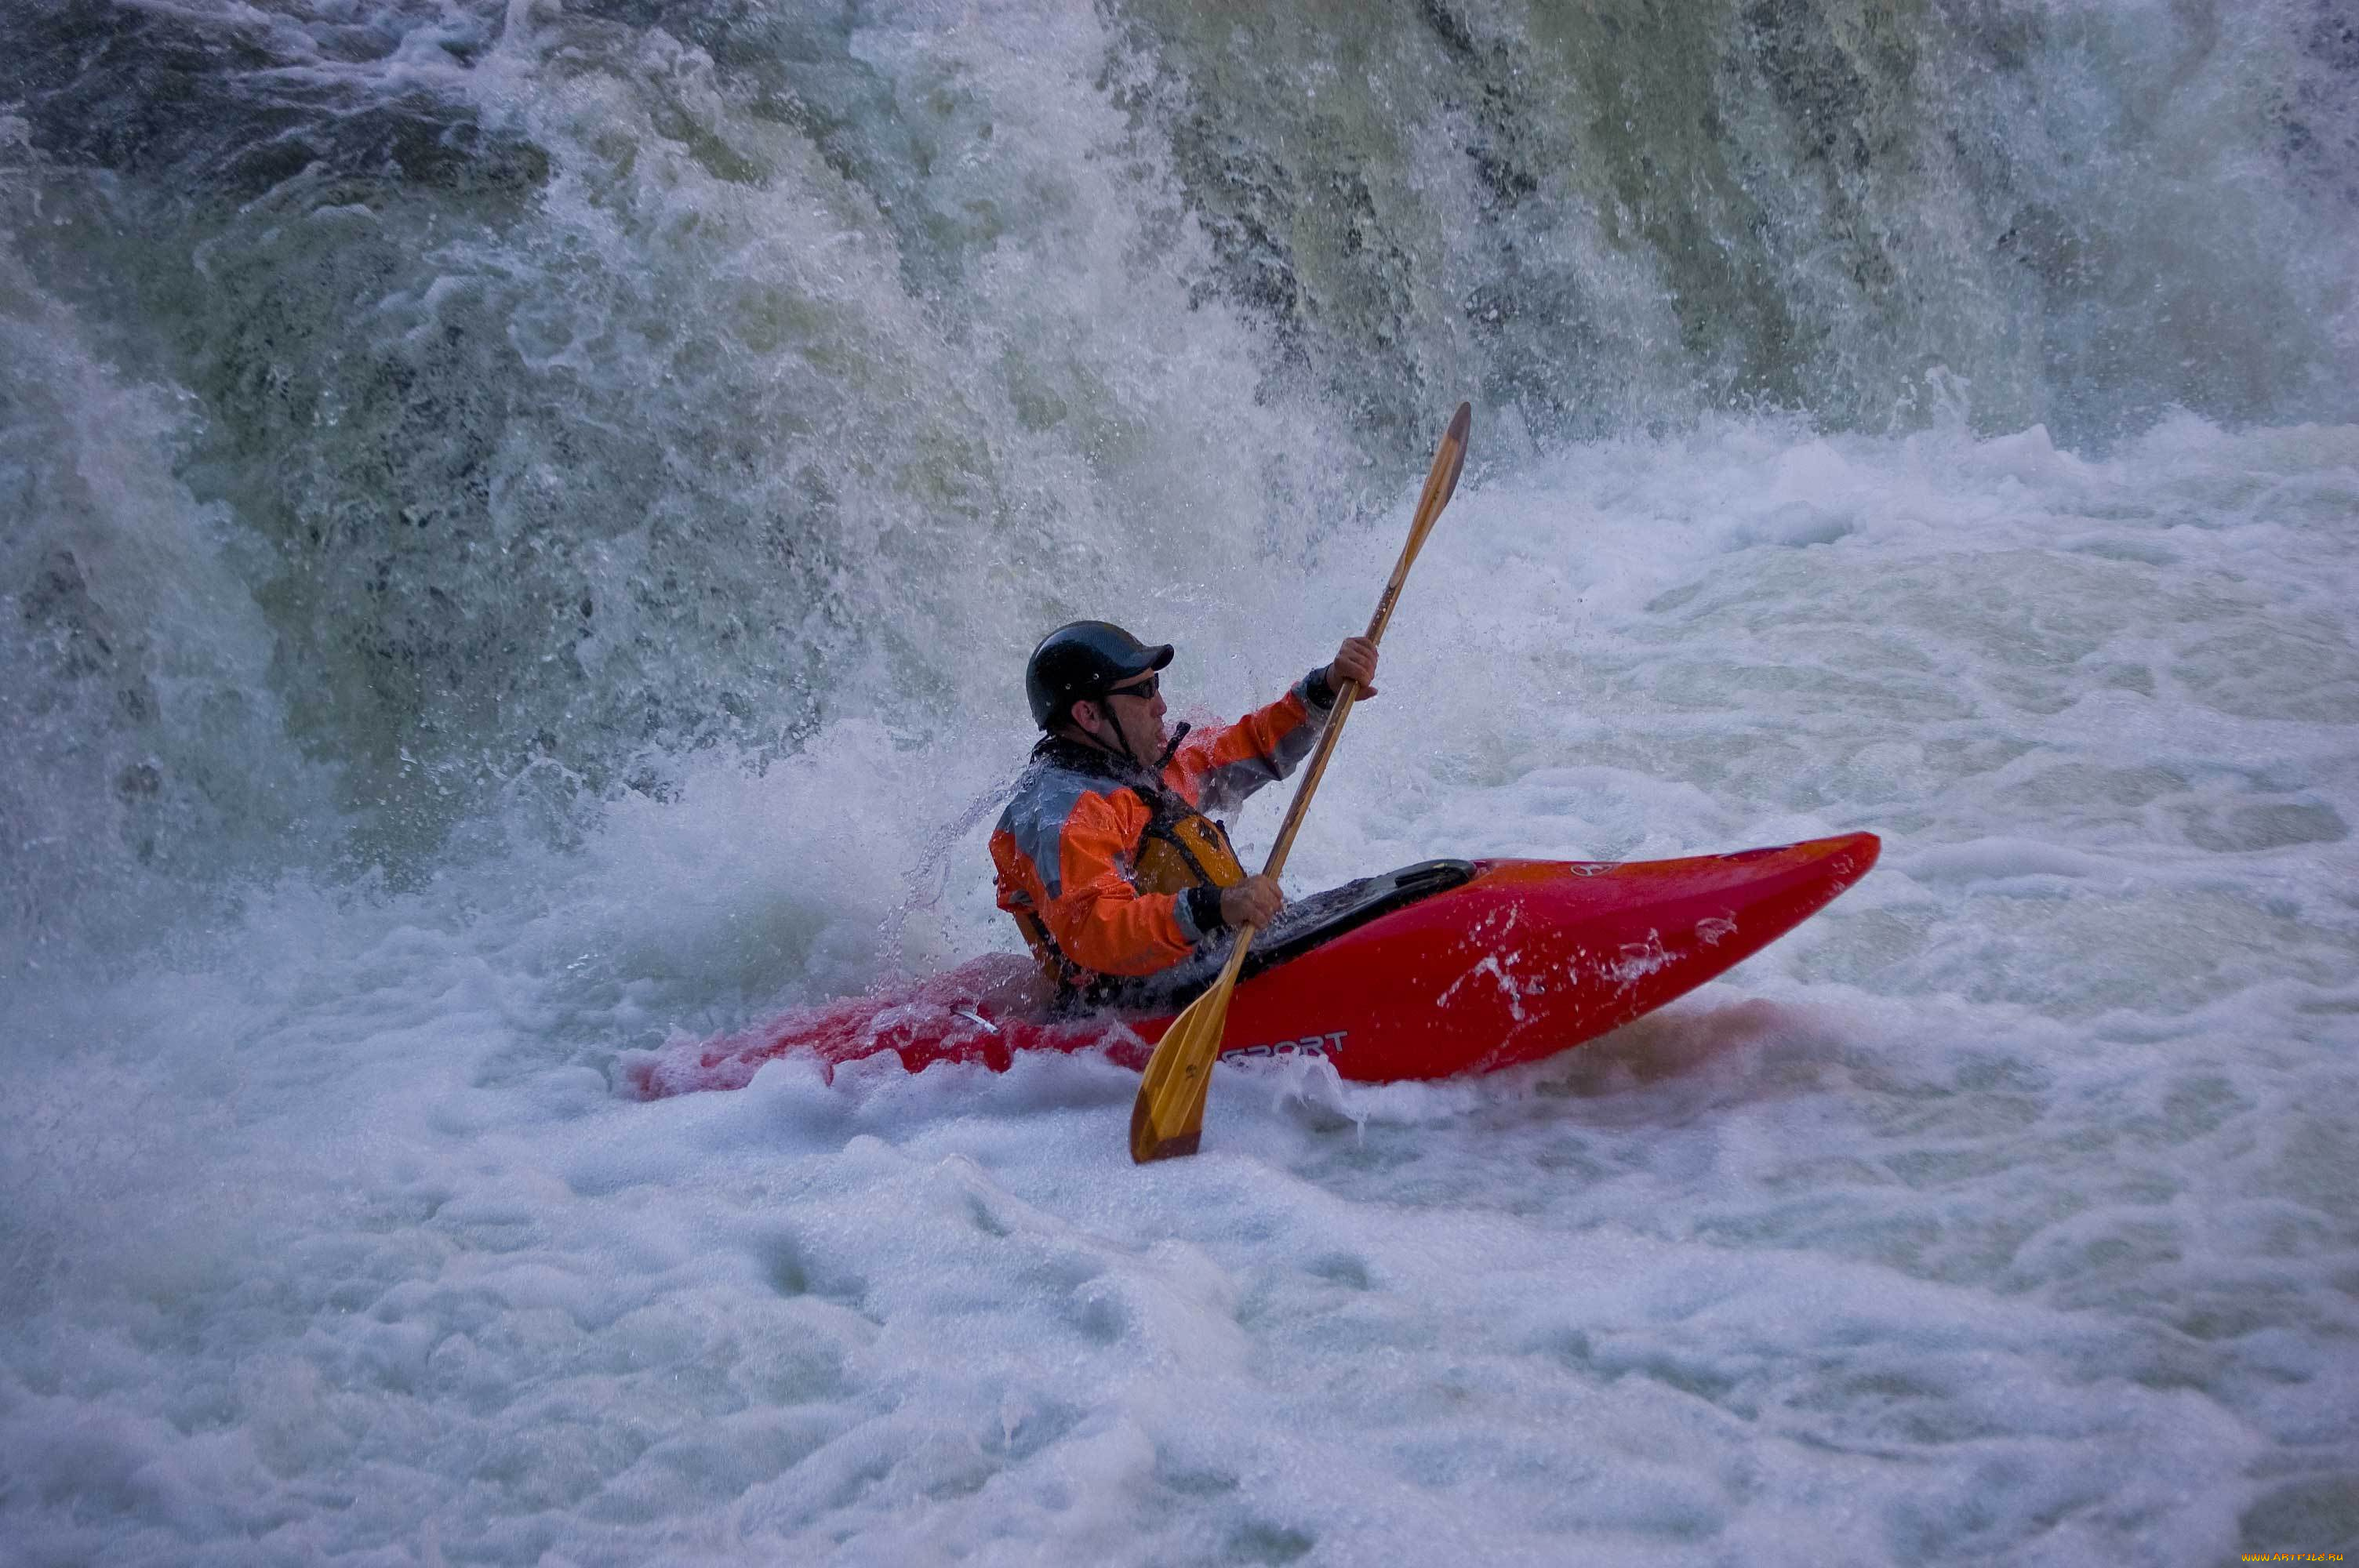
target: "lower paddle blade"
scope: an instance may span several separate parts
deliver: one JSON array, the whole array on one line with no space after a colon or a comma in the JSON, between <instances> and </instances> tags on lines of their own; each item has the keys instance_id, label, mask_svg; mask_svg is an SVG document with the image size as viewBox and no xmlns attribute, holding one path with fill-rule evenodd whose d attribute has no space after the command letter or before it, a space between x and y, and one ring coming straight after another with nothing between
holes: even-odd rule
<instances>
[{"instance_id":1,"label":"lower paddle blade","mask_svg":"<svg viewBox=\"0 0 2359 1568\"><path fill-rule=\"evenodd\" d=\"M1192 1154L1198 1151L1212 1064L1219 1052L1234 984L1217 984L1179 1014L1158 1044L1133 1108L1130 1148L1136 1163Z\"/></svg>"}]
</instances>

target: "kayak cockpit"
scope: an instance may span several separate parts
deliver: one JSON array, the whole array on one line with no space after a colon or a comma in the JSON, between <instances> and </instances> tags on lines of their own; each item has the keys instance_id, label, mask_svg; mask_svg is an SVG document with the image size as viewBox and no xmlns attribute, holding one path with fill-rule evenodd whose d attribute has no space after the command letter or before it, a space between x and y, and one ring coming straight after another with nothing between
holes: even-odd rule
<instances>
[{"instance_id":1,"label":"kayak cockpit","mask_svg":"<svg viewBox=\"0 0 2359 1568\"><path fill-rule=\"evenodd\" d=\"M1242 967L1241 979L1250 979L1386 915L1468 882L1477 874L1474 861L1438 858L1354 881L1289 902L1256 938ZM1211 941L1194 956L1156 975L1100 987L1074 999L1068 1011L1075 1014L1103 1011L1161 1014L1182 1008L1211 985L1229 956L1230 940Z\"/></svg>"}]
</instances>

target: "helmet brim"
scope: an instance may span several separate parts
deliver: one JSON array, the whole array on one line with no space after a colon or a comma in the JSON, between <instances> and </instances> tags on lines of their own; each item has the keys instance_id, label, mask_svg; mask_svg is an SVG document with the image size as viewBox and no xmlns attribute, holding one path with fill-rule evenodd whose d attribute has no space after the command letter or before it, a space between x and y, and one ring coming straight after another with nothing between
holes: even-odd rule
<instances>
[{"instance_id":1,"label":"helmet brim","mask_svg":"<svg viewBox=\"0 0 2359 1568\"><path fill-rule=\"evenodd\" d=\"M1145 661L1125 671L1121 678L1127 679L1153 671L1158 671L1170 664L1175 656L1175 646L1171 644L1160 644L1143 650L1147 656Z\"/></svg>"}]
</instances>

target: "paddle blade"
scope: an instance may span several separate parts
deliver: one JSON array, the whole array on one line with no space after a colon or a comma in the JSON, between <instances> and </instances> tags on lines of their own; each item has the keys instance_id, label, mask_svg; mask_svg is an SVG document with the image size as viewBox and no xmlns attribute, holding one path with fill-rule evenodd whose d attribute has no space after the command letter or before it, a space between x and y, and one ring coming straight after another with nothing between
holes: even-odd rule
<instances>
[{"instance_id":1,"label":"paddle blade","mask_svg":"<svg viewBox=\"0 0 2359 1568\"><path fill-rule=\"evenodd\" d=\"M1131 1126L1131 1150L1135 1163L1192 1154L1198 1150L1212 1065L1220 1048L1234 986L1234 975L1225 975L1175 1019L1158 1044L1135 1102Z\"/></svg>"},{"instance_id":2,"label":"paddle blade","mask_svg":"<svg viewBox=\"0 0 2359 1568\"><path fill-rule=\"evenodd\" d=\"M1451 449L1449 470L1440 500L1446 503L1454 491L1462 469L1471 430L1471 402L1462 402L1447 427L1444 439Z\"/></svg>"},{"instance_id":3,"label":"paddle blade","mask_svg":"<svg viewBox=\"0 0 2359 1568\"><path fill-rule=\"evenodd\" d=\"M1471 426L1471 405L1462 402L1438 446L1414 514L1408 537L1364 633L1371 642L1381 639L1415 558L1454 492L1462 473Z\"/></svg>"},{"instance_id":4,"label":"paddle blade","mask_svg":"<svg viewBox=\"0 0 2359 1568\"><path fill-rule=\"evenodd\" d=\"M1411 558L1453 495L1462 471L1471 428L1471 404L1462 402L1439 445L1413 519L1409 550Z\"/></svg>"}]
</instances>

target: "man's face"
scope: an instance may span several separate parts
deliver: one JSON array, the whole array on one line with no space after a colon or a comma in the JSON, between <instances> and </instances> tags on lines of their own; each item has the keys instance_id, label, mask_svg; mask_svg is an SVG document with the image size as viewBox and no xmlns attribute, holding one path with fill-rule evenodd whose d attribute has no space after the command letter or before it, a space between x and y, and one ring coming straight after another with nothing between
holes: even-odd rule
<instances>
[{"instance_id":1,"label":"man's face","mask_svg":"<svg viewBox=\"0 0 2359 1568\"><path fill-rule=\"evenodd\" d=\"M1108 719L1120 729L1122 739L1134 757L1151 761L1160 755L1166 741L1164 722L1167 706L1159 692L1159 672L1151 672L1112 688L1099 707Z\"/></svg>"}]
</instances>

